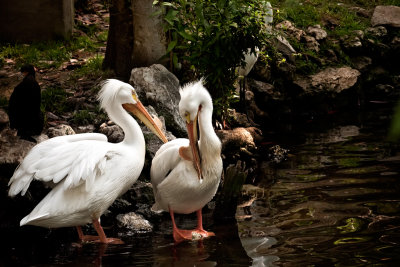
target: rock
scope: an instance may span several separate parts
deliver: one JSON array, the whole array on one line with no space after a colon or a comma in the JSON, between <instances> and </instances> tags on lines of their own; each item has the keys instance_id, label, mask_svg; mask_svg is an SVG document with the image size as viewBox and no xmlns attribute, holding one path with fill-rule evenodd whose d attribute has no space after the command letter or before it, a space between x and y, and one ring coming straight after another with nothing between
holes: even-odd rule
<instances>
[{"instance_id":1,"label":"rock","mask_svg":"<svg viewBox=\"0 0 400 267\"><path fill-rule=\"evenodd\" d=\"M295 78L296 66L286 61L287 62L281 62L276 65L276 70L279 75L283 80L287 81L291 81ZM276 77L275 78L276 80Z\"/></svg>"},{"instance_id":2,"label":"rock","mask_svg":"<svg viewBox=\"0 0 400 267\"><path fill-rule=\"evenodd\" d=\"M9 122L9 118L8 115L5 110L0 108L0 129L4 128Z\"/></svg>"},{"instance_id":3,"label":"rock","mask_svg":"<svg viewBox=\"0 0 400 267\"><path fill-rule=\"evenodd\" d=\"M396 6L388 5L390 6L376 6L374 12L372 16L371 21L372 26L385 25L398 28L400 27L400 7Z\"/></svg>"},{"instance_id":4,"label":"rock","mask_svg":"<svg viewBox=\"0 0 400 267\"><path fill-rule=\"evenodd\" d=\"M158 64L156 64L149 67L137 68L132 70L129 82L131 83L138 93L139 97L144 104L153 106L161 116L165 118L166 123L175 136L186 136L186 127L178 111L178 106L180 98L179 91L179 80L163 66Z\"/></svg>"},{"instance_id":5,"label":"rock","mask_svg":"<svg viewBox=\"0 0 400 267\"><path fill-rule=\"evenodd\" d=\"M49 120L59 120L60 118L58 116L51 112L46 112L46 118Z\"/></svg>"},{"instance_id":6,"label":"rock","mask_svg":"<svg viewBox=\"0 0 400 267\"><path fill-rule=\"evenodd\" d=\"M231 127L247 127L254 126L255 124L246 114L238 112L234 109L228 109L228 118Z\"/></svg>"},{"instance_id":7,"label":"rock","mask_svg":"<svg viewBox=\"0 0 400 267\"><path fill-rule=\"evenodd\" d=\"M26 155L35 144L35 143L27 141L16 136L16 131L7 128L0 132L0 165L7 164L11 164L17 166L20 164Z\"/></svg>"},{"instance_id":8,"label":"rock","mask_svg":"<svg viewBox=\"0 0 400 267\"><path fill-rule=\"evenodd\" d=\"M306 33L302 30L296 28L292 23L292 22L286 20L276 25L276 29L278 29L284 31L291 36L299 41L300 41L302 37L306 35Z\"/></svg>"},{"instance_id":9,"label":"rock","mask_svg":"<svg viewBox=\"0 0 400 267\"><path fill-rule=\"evenodd\" d=\"M150 182L146 182L141 179L140 179L136 181L136 182L129 190L128 192L124 194L121 198L122 198L132 204L135 205L142 203L148 203L152 205L154 202L154 197L152 185ZM149 175L149 172L147 172L147 175Z\"/></svg>"},{"instance_id":10,"label":"rock","mask_svg":"<svg viewBox=\"0 0 400 267\"><path fill-rule=\"evenodd\" d=\"M253 73L262 80L265 81L270 81L272 77L271 70L271 66L270 64L266 64L263 62L259 62L257 61L253 69Z\"/></svg>"},{"instance_id":11,"label":"rock","mask_svg":"<svg viewBox=\"0 0 400 267\"><path fill-rule=\"evenodd\" d=\"M249 79L249 84L256 100L256 104L257 102L260 106L261 103L267 103L269 99L278 100L282 100L282 94L278 91L275 88L272 84L267 83L251 79Z\"/></svg>"},{"instance_id":12,"label":"rock","mask_svg":"<svg viewBox=\"0 0 400 267\"><path fill-rule=\"evenodd\" d=\"M220 130L216 131L216 132L222 143L222 150L224 151L229 150L234 151L243 148L250 151L256 149L256 144L255 140L261 139L261 131L254 127L242 128L244 127L240 127L232 130Z\"/></svg>"},{"instance_id":13,"label":"rock","mask_svg":"<svg viewBox=\"0 0 400 267\"><path fill-rule=\"evenodd\" d=\"M395 36L390 43L390 45L396 47L396 48L400 47L400 37L396 36Z\"/></svg>"},{"instance_id":14,"label":"rock","mask_svg":"<svg viewBox=\"0 0 400 267\"><path fill-rule=\"evenodd\" d=\"M251 91L246 91L245 96L246 101L248 109L247 111L249 119L253 121L258 120L265 122L265 118L266 120L268 118L268 114L259 108L255 100L254 93Z\"/></svg>"},{"instance_id":15,"label":"rock","mask_svg":"<svg viewBox=\"0 0 400 267\"><path fill-rule=\"evenodd\" d=\"M354 35L361 39L364 39L364 32L361 30L354 30L353 33Z\"/></svg>"},{"instance_id":16,"label":"rock","mask_svg":"<svg viewBox=\"0 0 400 267\"><path fill-rule=\"evenodd\" d=\"M287 40L286 38L280 35L277 36L277 37L273 39L273 42L276 49L284 55L291 61L294 62L294 54L296 54L296 51Z\"/></svg>"},{"instance_id":17,"label":"rock","mask_svg":"<svg viewBox=\"0 0 400 267\"><path fill-rule=\"evenodd\" d=\"M345 50L352 54L356 53L359 54L363 45L361 41L360 33L358 32L354 32L354 35L347 35L342 37L341 40L342 45Z\"/></svg>"},{"instance_id":18,"label":"rock","mask_svg":"<svg viewBox=\"0 0 400 267\"><path fill-rule=\"evenodd\" d=\"M99 129L99 131L107 136L109 142L114 143L118 143L122 141L124 137L124 133L121 127L115 124L110 126L106 124L102 124Z\"/></svg>"},{"instance_id":19,"label":"rock","mask_svg":"<svg viewBox=\"0 0 400 267\"><path fill-rule=\"evenodd\" d=\"M332 62L337 62L338 60L337 56L334 50L332 49L328 49L325 51L325 55L328 60Z\"/></svg>"},{"instance_id":20,"label":"rock","mask_svg":"<svg viewBox=\"0 0 400 267\"><path fill-rule=\"evenodd\" d=\"M77 127L77 133L93 133L95 130L95 126L91 124L88 125L80 126Z\"/></svg>"},{"instance_id":21,"label":"rock","mask_svg":"<svg viewBox=\"0 0 400 267\"><path fill-rule=\"evenodd\" d=\"M356 12L357 15L362 17L369 18L372 16L372 12L360 7L350 7L349 10Z\"/></svg>"},{"instance_id":22,"label":"rock","mask_svg":"<svg viewBox=\"0 0 400 267\"><path fill-rule=\"evenodd\" d=\"M377 38L381 38L387 35L387 29L383 26L378 26L376 27L370 27L365 30L365 33L372 36L373 37Z\"/></svg>"},{"instance_id":23,"label":"rock","mask_svg":"<svg viewBox=\"0 0 400 267\"><path fill-rule=\"evenodd\" d=\"M321 28L321 27L318 23L317 25L311 26L310 25L307 29L307 33L316 39L317 41L325 39L327 36L327 32Z\"/></svg>"},{"instance_id":24,"label":"rock","mask_svg":"<svg viewBox=\"0 0 400 267\"><path fill-rule=\"evenodd\" d=\"M368 57L364 56L359 56L361 57L356 57L352 59L353 66L357 69L357 70L362 71L366 70L372 63L372 59Z\"/></svg>"},{"instance_id":25,"label":"rock","mask_svg":"<svg viewBox=\"0 0 400 267\"><path fill-rule=\"evenodd\" d=\"M71 135L75 134L75 132L70 125L61 124L60 125L56 125L58 126L48 128L47 133L50 139L51 138L58 136Z\"/></svg>"},{"instance_id":26,"label":"rock","mask_svg":"<svg viewBox=\"0 0 400 267\"><path fill-rule=\"evenodd\" d=\"M306 43L307 48L316 52L319 52L319 44L317 40L314 37L306 35L301 39Z\"/></svg>"},{"instance_id":27,"label":"rock","mask_svg":"<svg viewBox=\"0 0 400 267\"><path fill-rule=\"evenodd\" d=\"M116 218L118 222L118 226L126 228L130 230L130 234L129 232L128 235L131 235L139 233L147 233L152 232L153 228L153 227L148 220L144 219L144 217L133 212L130 212L126 214L119 214Z\"/></svg>"},{"instance_id":28,"label":"rock","mask_svg":"<svg viewBox=\"0 0 400 267\"><path fill-rule=\"evenodd\" d=\"M307 77L303 77L299 76L295 79L294 83L301 87L305 93L320 92L329 92L338 93L351 87L356 83L358 78L361 74L358 70L347 67L342 67L340 68L328 68L316 74Z\"/></svg>"},{"instance_id":29,"label":"rock","mask_svg":"<svg viewBox=\"0 0 400 267\"><path fill-rule=\"evenodd\" d=\"M270 146L268 156L271 160L272 161L276 163L279 163L287 159L289 150L283 148L278 145L275 145L271 147Z\"/></svg>"}]
</instances>

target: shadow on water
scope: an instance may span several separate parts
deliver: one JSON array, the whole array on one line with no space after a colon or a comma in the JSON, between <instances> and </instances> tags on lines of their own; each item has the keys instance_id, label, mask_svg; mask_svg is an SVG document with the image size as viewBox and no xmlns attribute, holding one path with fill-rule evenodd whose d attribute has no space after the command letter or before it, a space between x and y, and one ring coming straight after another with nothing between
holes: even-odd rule
<instances>
[{"instance_id":1,"label":"shadow on water","mask_svg":"<svg viewBox=\"0 0 400 267\"><path fill-rule=\"evenodd\" d=\"M337 124L330 124L324 127L319 123L307 125L287 139L280 136L279 144L290 150L288 160L277 165L265 164L266 173L273 174L274 180L272 186L270 179L259 179L257 186L244 187L250 200L237 208L237 221L213 226L210 214L205 215L205 229L215 232L216 236L199 242L184 242L176 245L172 241L171 223L168 217L155 225L154 233L131 236L119 236L125 241L125 245L104 245L93 243L82 244L76 243L77 235L74 228L50 230L37 227L8 227L18 224L19 220L30 211L32 203L22 198L19 212L15 211L15 222L0 223L0 266L229 266L303 266L307 265L326 266L345 266L396 265L400 260L400 155L393 153L385 140L391 109L381 112L371 112L361 118L349 116ZM197 222L195 216L182 218L177 216L178 225L183 228L193 228ZM3 201L2 207L8 203ZM106 232L113 231L109 227Z\"/></svg>"}]
</instances>

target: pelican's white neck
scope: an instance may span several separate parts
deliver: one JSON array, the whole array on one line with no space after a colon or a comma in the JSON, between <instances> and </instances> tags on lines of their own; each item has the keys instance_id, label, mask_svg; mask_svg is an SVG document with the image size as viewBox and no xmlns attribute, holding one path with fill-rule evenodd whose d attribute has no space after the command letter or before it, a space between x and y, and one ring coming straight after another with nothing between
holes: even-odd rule
<instances>
[{"instance_id":1,"label":"pelican's white neck","mask_svg":"<svg viewBox=\"0 0 400 267\"><path fill-rule=\"evenodd\" d=\"M215 158L221 156L221 143L213 128L212 123L212 103L203 103L202 108L199 113L199 129L200 133L199 148L202 159L202 164L212 164L213 160L215 163Z\"/></svg>"},{"instance_id":2,"label":"pelican's white neck","mask_svg":"<svg viewBox=\"0 0 400 267\"><path fill-rule=\"evenodd\" d=\"M107 112L111 120L121 127L123 131L125 136L122 142L128 144L135 144L139 148L143 147L143 154L145 151L145 140L141 129L139 125L135 119L120 105L115 105L111 107L113 108L108 109Z\"/></svg>"}]
</instances>

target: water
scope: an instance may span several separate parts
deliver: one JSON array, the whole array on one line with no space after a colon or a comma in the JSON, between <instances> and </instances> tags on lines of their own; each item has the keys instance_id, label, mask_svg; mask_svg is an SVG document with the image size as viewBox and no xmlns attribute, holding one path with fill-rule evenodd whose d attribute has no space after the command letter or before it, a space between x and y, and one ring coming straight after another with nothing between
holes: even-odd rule
<instances>
[{"instance_id":1,"label":"water","mask_svg":"<svg viewBox=\"0 0 400 267\"><path fill-rule=\"evenodd\" d=\"M391 266L400 261L400 183L399 179L400 157L395 154L385 140L390 109L385 109L381 112L371 112L362 117L350 117L337 123L328 123L322 126L319 122L311 123L288 138L280 137L277 143L290 150L288 160L279 164L263 164L268 177L259 180L255 186L244 186L247 193L237 212L237 223L215 225L207 209L204 220L205 228L215 232L216 236L199 242L186 242L176 245L172 242L171 223L167 213L156 223L153 233L141 234L131 236L123 235L124 245L104 245L91 243L83 244L78 243L75 229L69 228L65 229L49 230L36 227L26 227L11 229L1 228L0 257L0 266L229 266L303 266L307 265L324 266L370 266L374 264L381 266ZM184 228L194 228L196 221L195 216L177 216L177 223ZM119 235L111 228L105 228L106 233L112 236Z\"/></svg>"},{"instance_id":2,"label":"water","mask_svg":"<svg viewBox=\"0 0 400 267\"><path fill-rule=\"evenodd\" d=\"M311 129L304 133L301 143L291 146L289 160L277 166L275 174L276 180L272 186L264 186L262 181L257 189L253 189L248 193L253 205L239 208L237 214L241 239L251 240L255 237L259 238L258 245L252 247L251 256L258 263L254 266L268 266L272 265L297 266L311 265L318 266L369 266L376 264L380 266L400 264L400 175L400 156L391 154L390 148L385 140L388 123L387 117L382 113L351 121L352 124L339 125L325 130L320 129L316 132Z\"/></svg>"}]
</instances>

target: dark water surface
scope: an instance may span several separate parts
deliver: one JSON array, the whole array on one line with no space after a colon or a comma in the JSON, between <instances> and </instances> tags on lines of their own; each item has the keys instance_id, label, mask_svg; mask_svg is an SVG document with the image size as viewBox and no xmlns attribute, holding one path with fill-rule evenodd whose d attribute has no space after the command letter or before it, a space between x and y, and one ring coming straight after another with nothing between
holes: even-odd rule
<instances>
[{"instance_id":1,"label":"dark water surface","mask_svg":"<svg viewBox=\"0 0 400 267\"><path fill-rule=\"evenodd\" d=\"M370 112L361 117L347 118L339 123L312 123L289 138L282 138L277 143L290 150L288 160L279 164L265 164L265 173L269 173L268 179L261 179L256 186L245 186L248 202L241 204L237 211L237 224L214 225L210 217L205 216L205 228L214 231L217 236L200 242L186 242L176 245L172 243L171 224L168 215L156 225L154 233L120 237L125 241L125 245L78 244L75 229L48 230L36 227L25 227L8 230L1 227L0 266L228 266L372 266L400 266L400 156L396 155L385 140L391 109L384 109L377 112ZM178 224L185 228L195 227L195 216L178 217ZM272 185L270 177L274 178Z\"/></svg>"},{"instance_id":2,"label":"dark water surface","mask_svg":"<svg viewBox=\"0 0 400 267\"><path fill-rule=\"evenodd\" d=\"M313 129L312 125L304 134L300 143L290 146L290 156L287 162L279 164L275 170L275 183L271 186L260 184L259 188L249 188L249 198L253 201L252 205L238 209L240 239L254 242L250 255L253 259L254 266L368 266L400 266L400 156L391 150L386 138L389 122L390 109L373 111L355 119L344 120L342 125L333 125L326 129ZM253 240L258 237L258 242Z\"/></svg>"}]
</instances>

